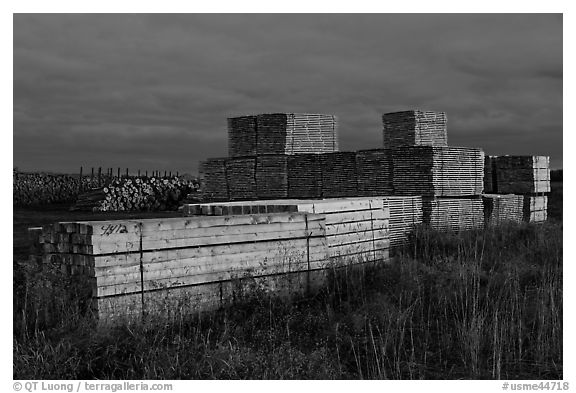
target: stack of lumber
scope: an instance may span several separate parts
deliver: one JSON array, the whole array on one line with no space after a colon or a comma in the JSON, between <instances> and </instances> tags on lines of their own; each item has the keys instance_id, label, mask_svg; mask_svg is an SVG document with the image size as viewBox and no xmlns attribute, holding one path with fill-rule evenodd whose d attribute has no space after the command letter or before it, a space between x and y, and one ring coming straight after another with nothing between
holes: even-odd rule
<instances>
[{"instance_id":1,"label":"stack of lumber","mask_svg":"<svg viewBox=\"0 0 576 393\"><path fill-rule=\"evenodd\" d=\"M384 148L394 148L404 146L447 146L447 122L446 113L427 111L413 110L383 114L383 126Z\"/></svg>"},{"instance_id":2,"label":"stack of lumber","mask_svg":"<svg viewBox=\"0 0 576 393\"><path fill-rule=\"evenodd\" d=\"M322 154L321 158L322 166L322 197L327 198L352 197L358 196L358 191L356 167L356 152L337 152L333 153Z\"/></svg>"},{"instance_id":3,"label":"stack of lumber","mask_svg":"<svg viewBox=\"0 0 576 393\"><path fill-rule=\"evenodd\" d=\"M392 157L390 149L372 149L370 150L361 150L356 153L356 166L357 178L358 196L375 196L394 195L393 184Z\"/></svg>"},{"instance_id":4,"label":"stack of lumber","mask_svg":"<svg viewBox=\"0 0 576 393\"><path fill-rule=\"evenodd\" d=\"M248 200L257 198L256 175L256 157L246 157L244 158L234 158L226 160L226 179L229 195L229 200Z\"/></svg>"},{"instance_id":5,"label":"stack of lumber","mask_svg":"<svg viewBox=\"0 0 576 393\"><path fill-rule=\"evenodd\" d=\"M326 230L327 242L331 258L338 261L343 259L358 258L364 261L388 260L389 250L389 228L390 210L382 198L337 198L321 200L277 200L184 205L183 212L186 216L209 215L224 216L229 215L282 212L305 212L326 215Z\"/></svg>"},{"instance_id":6,"label":"stack of lumber","mask_svg":"<svg viewBox=\"0 0 576 393\"><path fill-rule=\"evenodd\" d=\"M194 183L177 177L157 178L137 177L135 178L117 178L105 187L89 191L79 196L77 201L71 210L106 211L157 211L176 210L187 195L194 190Z\"/></svg>"},{"instance_id":7,"label":"stack of lumber","mask_svg":"<svg viewBox=\"0 0 576 393\"><path fill-rule=\"evenodd\" d=\"M484 164L484 154L481 149L460 147L441 147L415 146L413 147L401 147L393 150L392 155L393 159L394 177L393 181L395 194L405 196L415 195L430 196L461 196L480 195L483 190Z\"/></svg>"},{"instance_id":8,"label":"stack of lumber","mask_svg":"<svg viewBox=\"0 0 576 393\"><path fill-rule=\"evenodd\" d=\"M488 194L483 194L482 198L484 206L484 211L485 225L489 226L490 225L494 226L510 222L522 223L523 217L524 196L520 195L506 194L508 195Z\"/></svg>"},{"instance_id":9,"label":"stack of lumber","mask_svg":"<svg viewBox=\"0 0 576 393\"><path fill-rule=\"evenodd\" d=\"M485 156L484 169L484 193L498 193L496 179L495 163L497 156Z\"/></svg>"},{"instance_id":10,"label":"stack of lumber","mask_svg":"<svg viewBox=\"0 0 576 393\"><path fill-rule=\"evenodd\" d=\"M338 151L337 126L336 116L321 114L285 113L275 113L273 114L263 114L252 116L245 116L228 119L229 156L233 157L276 154L321 153Z\"/></svg>"},{"instance_id":11,"label":"stack of lumber","mask_svg":"<svg viewBox=\"0 0 576 393\"><path fill-rule=\"evenodd\" d=\"M226 163L227 159L223 158L212 158L201 162L199 166L199 171L201 186L200 186L202 195L206 200L217 201L224 201L229 199L229 195L226 172Z\"/></svg>"},{"instance_id":12,"label":"stack of lumber","mask_svg":"<svg viewBox=\"0 0 576 393\"><path fill-rule=\"evenodd\" d=\"M529 222L543 222L547 220L547 210L548 198L547 196L543 196L525 195L524 198L523 215L524 221Z\"/></svg>"},{"instance_id":13,"label":"stack of lumber","mask_svg":"<svg viewBox=\"0 0 576 393\"><path fill-rule=\"evenodd\" d=\"M471 199L469 198L423 198L423 219L424 223L429 225L431 228L442 231L458 231L482 228L484 225L484 212L482 199L478 198Z\"/></svg>"},{"instance_id":14,"label":"stack of lumber","mask_svg":"<svg viewBox=\"0 0 576 393\"><path fill-rule=\"evenodd\" d=\"M408 244L408 236L413 230L415 226L421 225L423 221L422 202L422 197L418 196L388 196L383 200L384 207L389 209L390 213L390 243L392 248L404 246Z\"/></svg>"},{"instance_id":15,"label":"stack of lumber","mask_svg":"<svg viewBox=\"0 0 576 393\"><path fill-rule=\"evenodd\" d=\"M549 157L545 156L499 156L495 158L495 166L497 189L497 193L513 193L520 194L541 193L550 192L550 172Z\"/></svg>"},{"instance_id":16,"label":"stack of lumber","mask_svg":"<svg viewBox=\"0 0 576 393\"><path fill-rule=\"evenodd\" d=\"M240 116L242 117L228 118L228 157L255 156L257 153L256 117L257 116Z\"/></svg>"},{"instance_id":17,"label":"stack of lumber","mask_svg":"<svg viewBox=\"0 0 576 393\"><path fill-rule=\"evenodd\" d=\"M321 155L315 154L297 154L288 156L288 198L311 199L322 198L322 164Z\"/></svg>"},{"instance_id":18,"label":"stack of lumber","mask_svg":"<svg viewBox=\"0 0 576 393\"><path fill-rule=\"evenodd\" d=\"M288 198L288 155L269 155L267 156L260 156L256 157L256 186L257 198L262 199Z\"/></svg>"},{"instance_id":19,"label":"stack of lumber","mask_svg":"<svg viewBox=\"0 0 576 393\"><path fill-rule=\"evenodd\" d=\"M74 176L63 174L33 173L25 173L13 170L13 205L18 206L26 206L41 205L53 203L64 203L74 201L82 191L98 186L98 182L95 178Z\"/></svg>"},{"instance_id":20,"label":"stack of lumber","mask_svg":"<svg viewBox=\"0 0 576 393\"><path fill-rule=\"evenodd\" d=\"M59 264L66 274L83 278L89 282L95 312L101 319L120 316L140 315L143 310L154 313L179 307L214 309L233 296L229 293L231 281L281 274L304 272L325 268L328 258L326 243L326 225L324 216L315 214L282 213L221 217L196 217L118 221L97 221L58 223L43 227L40 243L44 252L44 263Z\"/></svg>"}]
</instances>

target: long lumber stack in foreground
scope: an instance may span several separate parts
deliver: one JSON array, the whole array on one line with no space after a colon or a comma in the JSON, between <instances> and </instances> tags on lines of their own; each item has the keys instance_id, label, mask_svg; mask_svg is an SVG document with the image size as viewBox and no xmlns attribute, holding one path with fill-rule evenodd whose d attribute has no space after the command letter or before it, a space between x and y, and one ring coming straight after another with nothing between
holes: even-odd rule
<instances>
[{"instance_id":1,"label":"long lumber stack in foreground","mask_svg":"<svg viewBox=\"0 0 576 393\"><path fill-rule=\"evenodd\" d=\"M524 221L529 222L543 222L547 220L547 211L548 197L546 196L524 195L524 202L523 211Z\"/></svg>"},{"instance_id":2,"label":"long lumber stack in foreground","mask_svg":"<svg viewBox=\"0 0 576 393\"><path fill-rule=\"evenodd\" d=\"M429 225L431 228L442 231L462 231L482 228L484 225L484 212L482 200L479 198L423 198L423 219L424 223Z\"/></svg>"},{"instance_id":3,"label":"long lumber stack in foreground","mask_svg":"<svg viewBox=\"0 0 576 393\"><path fill-rule=\"evenodd\" d=\"M325 268L328 258L326 238L326 221L324 215L300 213L282 213L218 217L193 217L116 221L93 221L55 224L44 227L40 239L45 263L58 264L69 274L87 279L90 285L94 308L100 318L140 315L143 310L153 313L160 312L166 301L170 300L171 308L177 301L182 307L215 309L235 294L222 292L231 288L230 282L235 280L261 278L273 275L303 273L295 278L300 282L307 281L306 272ZM191 295L198 296L201 303L190 302Z\"/></svg>"},{"instance_id":4,"label":"long lumber stack in foreground","mask_svg":"<svg viewBox=\"0 0 576 393\"><path fill-rule=\"evenodd\" d=\"M483 190L484 164L484 154L481 149L461 147L440 147L414 146L398 148L393 150L394 186L395 194L406 196L416 195L429 196L459 196L480 195Z\"/></svg>"},{"instance_id":5,"label":"long lumber stack in foreground","mask_svg":"<svg viewBox=\"0 0 576 393\"><path fill-rule=\"evenodd\" d=\"M408 236L416 226L422 225L423 221L422 200L422 196L389 196L384 199L384 206L389 208L390 214L390 239L391 247L394 248L405 246L408 242Z\"/></svg>"},{"instance_id":6,"label":"long lumber stack in foreground","mask_svg":"<svg viewBox=\"0 0 576 393\"><path fill-rule=\"evenodd\" d=\"M523 212L524 196L520 195L506 194L507 195L489 194L483 194L482 197L484 207L485 225L490 226L513 222L518 223L523 221Z\"/></svg>"},{"instance_id":7,"label":"long lumber stack in foreground","mask_svg":"<svg viewBox=\"0 0 576 393\"><path fill-rule=\"evenodd\" d=\"M447 146L447 120L445 112L437 112L416 110L388 113L382 115L383 127L384 148L395 148L405 146Z\"/></svg>"},{"instance_id":8,"label":"long lumber stack in foreground","mask_svg":"<svg viewBox=\"0 0 576 393\"><path fill-rule=\"evenodd\" d=\"M321 200L270 200L247 202L213 203L184 205L183 214L188 216L205 215L227 216L227 215L281 212L304 212L324 215L326 219L326 235L330 258L334 260L342 257L351 258L360 258L364 261L371 261L388 260L389 252L389 227L390 211L383 198L337 198Z\"/></svg>"}]
</instances>

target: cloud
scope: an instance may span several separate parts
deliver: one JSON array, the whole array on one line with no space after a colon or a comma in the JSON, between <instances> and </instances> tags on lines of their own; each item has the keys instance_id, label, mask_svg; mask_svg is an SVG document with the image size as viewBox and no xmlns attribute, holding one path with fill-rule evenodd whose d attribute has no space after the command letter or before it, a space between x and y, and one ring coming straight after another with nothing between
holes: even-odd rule
<instances>
[{"instance_id":1,"label":"cloud","mask_svg":"<svg viewBox=\"0 0 576 393\"><path fill-rule=\"evenodd\" d=\"M272 112L311 112L336 114L340 120L341 149L350 150L381 146L381 113L414 108L447 111L449 120L449 143L483 147L489 151L552 155L553 166L562 166L562 17L546 14L429 14L273 14L183 14L133 15L15 14L14 25L14 165L27 169L71 171L82 165L135 167L196 172L198 160L227 154L226 117L242 114Z\"/></svg>"}]
</instances>

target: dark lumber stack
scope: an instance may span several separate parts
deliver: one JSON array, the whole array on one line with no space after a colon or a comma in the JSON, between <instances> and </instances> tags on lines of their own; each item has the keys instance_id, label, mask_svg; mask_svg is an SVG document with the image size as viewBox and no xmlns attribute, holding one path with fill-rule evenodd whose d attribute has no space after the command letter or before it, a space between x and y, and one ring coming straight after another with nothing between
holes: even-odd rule
<instances>
[{"instance_id":1,"label":"dark lumber stack","mask_svg":"<svg viewBox=\"0 0 576 393\"><path fill-rule=\"evenodd\" d=\"M522 222L523 218L523 212L524 196L520 195L506 194L508 195L488 194L483 194L482 197L484 208L485 224L493 226L509 222Z\"/></svg>"},{"instance_id":2,"label":"dark lumber stack","mask_svg":"<svg viewBox=\"0 0 576 393\"><path fill-rule=\"evenodd\" d=\"M327 198L352 197L358 196L358 192L356 166L356 152L339 152L335 153L321 154L322 166L322 197Z\"/></svg>"},{"instance_id":3,"label":"dark lumber stack","mask_svg":"<svg viewBox=\"0 0 576 393\"><path fill-rule=\"evenodd\" d=\"M498 193L496 179L495 163L497 156L485 156L484 171L484 193Z\"/></svg>"},{"instance_id":4,"label":"dark lumber stack","mask_svg":"<svg viewBox=\"0 0 576 393\"><path fill-rule=\"evenodd\" d=\"M369 150L361 150L356 153L357 181L358 191L358 196L380 196L393 195L394 191L393 186L392 155L390 149L373 149Z\"/></svg>"},{"instance_id":5,"label":"dark lumber stack","mask_svg":"<svg viewBox=\"0 0 576 393\"><path fill-rule=\"evenodd\" d=\"M256 157L246 157L244 158L238 158L228 159L226 162L226 177L229 193L229 200L249 200L257 198L256 179Z\"/></svg>"},{"instance_id":6,"label":"dark lumber stack","mask_svg":"<svg viewBox=\"0 0 576 393\"><path fill-rule=\"evenodd\" d=\"M248 156L253 156L257 154L256 116L241 116L243 117L228 118L228 149L229 157Z\"/></svg>"},{"instance_id":7,"label":"dark lumber stack","mask_svg":"<svg viewBox=\"0 0 576 393\"><path fill-rule=\"evenodd\" d=\"M484 227L484 212L482 199L478 198L471 199L469 198L423 198L423 219L424 223L429 225L431 228L442 231L459 231L476 229Z\"/></svg>"},{"instance_id":8,"label":"dark lumber stack","mask_svg":"<svg viewBox=\"0 0 576 393\"><path fill-rule=\"evenodd\" d=\"M222 201L229 200L230 196L228 191L226 171L226 163L227 159L221 158L211 158L200 163L199 170L202 194L204 199L211 201Z\"/></svg>"},{"instance_id":9,"label":"dark lumber stack","mask_svg":"<svg viewBox=\"0 0 576 393\"><path fill-rule=\"evenodd\" d=\"M499 156L495 158L495 165L497 192L502 193L529 194L550 192L550 172L549 157L545 156Z\"/></svg>"},{"instance_id":10,"label":"dark lumber stack","mask_svg":"<svg viewBox=\"0 0 576 393\"><path fill-rule=\"evenodd\" d=\"M272 155L270 156L262 156L256 157L256 181L257 197L261 199L288 198L288 155Z\"/></svg>"},{"instance_id":11,"label":"dark lumber stack","mask_svg":"<svg viewBox=\"0 0 576 393\"><path fill-rule=\"evenodd\" d=\"M384 148L394 148L404 146L447 146L447 122L446 113L429 111L412 110L406 111L389 113L382 115L383 125Z\"/></svg>"},{"instance_id":12,"label":"dark lumber stack","mask_svg":"<svg viewBox=\"0 0 576 393\"><path fill-rule=\"evenodd\" d=\"M393 149L394 187L395 194L406 196L412 195L433 196L461 196L480 195L483 190L484 164L484 154L482 149L461 147L439 147L416 146Z\"/></svg>"},{"instance_id":13,"label":"dark lumber stack","mask_svg":"<svg viewBox=\"0 0 576 393\"><path fill-rule=\"evenodd\" d=\"M321 155L315 154L297 154L288 156L288 198L309 199L322 198L322 164Z\"/></svg>"}]
</instances>

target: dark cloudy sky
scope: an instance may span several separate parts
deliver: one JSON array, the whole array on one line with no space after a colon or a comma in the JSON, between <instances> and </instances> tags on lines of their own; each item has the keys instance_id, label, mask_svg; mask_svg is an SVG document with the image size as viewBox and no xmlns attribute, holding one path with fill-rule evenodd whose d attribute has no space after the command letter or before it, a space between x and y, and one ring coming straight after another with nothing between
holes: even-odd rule
<instances>
[{"instance_id":1,"label":"dark cloudy sky","mask_svg":"<svg viewBox=\"0 0 576 393\"><path fill-rule=\"evenodd\" d=\"M449 145L483 147L488 154L550 154L553 167L562 167L562 16L557 14L433 15L368 14L298 15L283 14L237 15L192 14L120 15L40 15L18 14L14 16L14 165L25 170L77 171L80 165L196 172L198 160L227 155L226 118L234 115L273 112L333 113L339 117L341 150L381 147L381 113L416 108L448 112Z\"/></svg>"}]
</instances>

